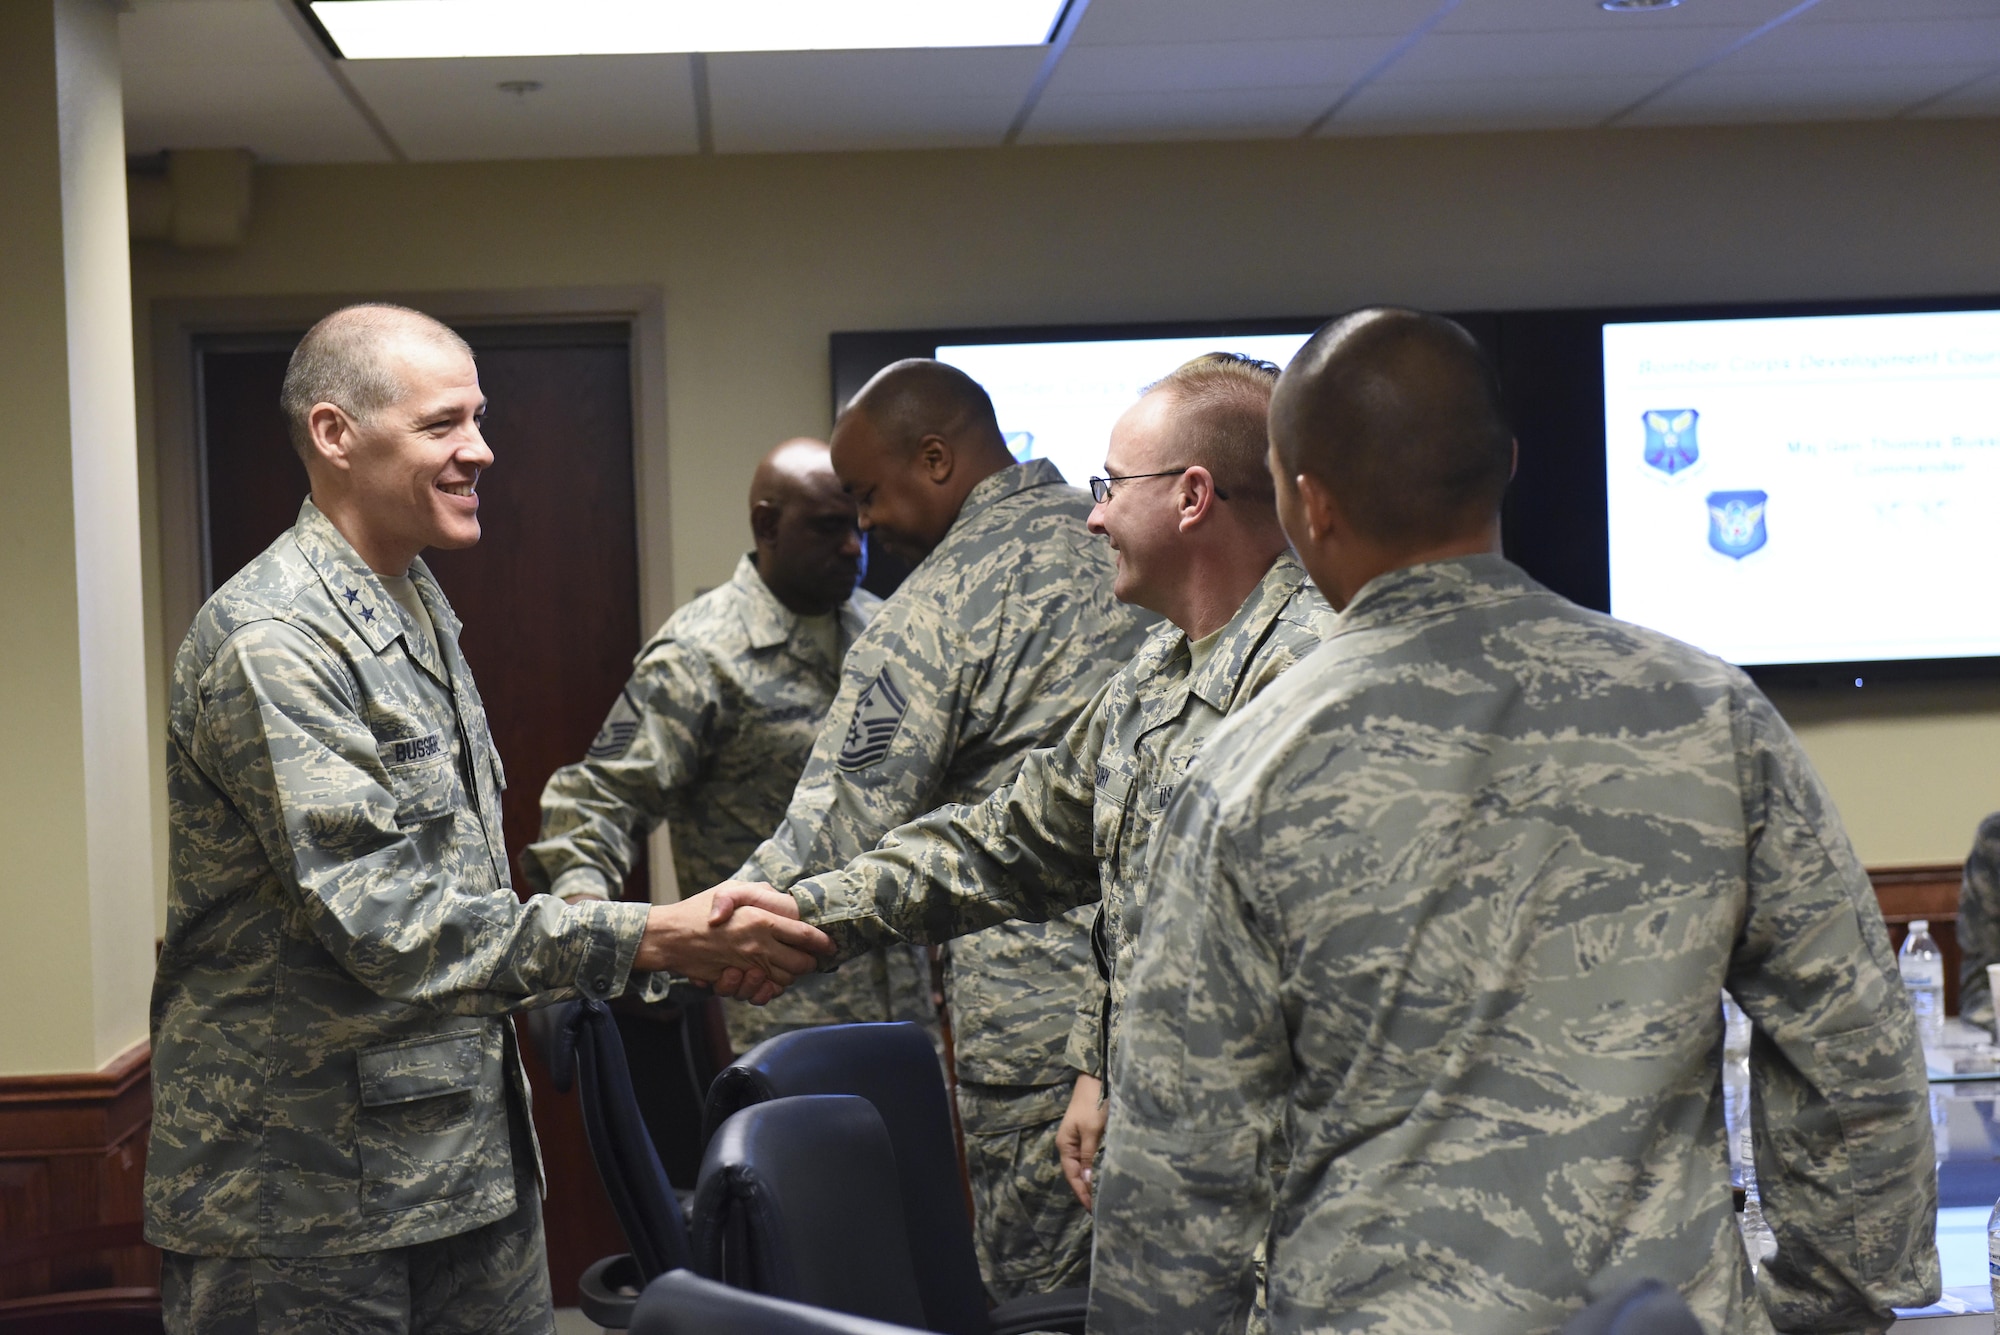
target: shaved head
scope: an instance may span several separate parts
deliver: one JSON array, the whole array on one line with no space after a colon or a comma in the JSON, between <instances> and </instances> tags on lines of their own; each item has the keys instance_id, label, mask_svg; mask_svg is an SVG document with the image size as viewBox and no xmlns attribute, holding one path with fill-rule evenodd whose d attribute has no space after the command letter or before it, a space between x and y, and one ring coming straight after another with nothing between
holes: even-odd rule
<instances>
[{"instance_id":1,"label":"shaved head","mask_svg":"<svg viewBox=\"0 0 2000 1335\"><path fill-rule=\"evenodd\" d=\"M1005 445L989 395L975 380L956 368L931 359L907 359L884 367L863 386L837 418L832 435L832 458L844 489L857 501L861 526L894 555L914 565L944 539L974 485L1015 462Z\"/></svg>"},{"instance_id":2,"label":"shaved head","mask_svg":"<svg viewBox=\"0 0 2000 1335\"><path fill-rule=\"evenodd\" d=\"M1308 475L1326 485L1354 531L1384 546L1415 548L1453 538L1492 523L1513 470L1513 436L1504 412L1498 378L1478 345L1462 327L1443 317L1399 308L1368 308L1346 315L1322 327L1285 369L1271 403L1271 450L1286 476Z\"/></svg>"},{"instance_id":3,"label":"shaved head","mask_svg":"<svg viewBox=\"0 0 2000 1335\"><path fill-rule=\"evenodd\" d=\"M756 543L755 562L760 578L779 601L797 614L815 616L831 612L848 599L864 568L855 504L842 488L830 461L829 446L813 438L794 438L782 442L765 455L754 470L749 495L750 522Z\"/></svg>"},{"instance_id":4,"label":"shaved head","mask_svg":"<svg viewBox=\"0 0 2000 1335\"><path fill-rule=\"evenodd\" d=\"M450 349L471 358L472 350L454 330L420 311L385 303L367 303L347 306L321 319L304 336L289 361L279 397L294 447L305 459L312 439L308 420L314 405L329 402L364 423L409 392L409 371L403 364L403 352L412 342Z\"/></svg>"},{"instance_id":5,"label":"shaved head","mask_svg":"<svg viewBox=\"0 0 2000 1335\"><path fill-rule=\"evenodd\" d=\"M855 414L867 417L884 445L905 454L913 453L926 435L938 435L957 445L986 446L1005 454L1005 445L990 397L979 383L955 367L931 359L913 358L893 363L872 376L840 415L843 420Z\"/></svg>"},{"instance_id":6,"label":"shaved head","mask_svg":"<svg viewBox=\"0 0 2000 1335\"><path fill-rule=\"evenodd\" d=\"M748 499L753 510L760 504L770 504L782 508L786 503L815 493L840 497L840 487L832 466L829 447L823 442L812 438L800 437L782 442L765 455L754 471Z\"/></svg>"}]
</instances>

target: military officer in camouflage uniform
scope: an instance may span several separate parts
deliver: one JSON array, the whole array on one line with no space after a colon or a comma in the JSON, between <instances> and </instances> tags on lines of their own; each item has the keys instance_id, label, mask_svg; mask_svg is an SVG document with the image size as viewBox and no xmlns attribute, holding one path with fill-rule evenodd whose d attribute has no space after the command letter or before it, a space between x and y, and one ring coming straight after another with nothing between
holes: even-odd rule
<instances>
[{"instance_id":1,"label":"military officer in camouflage uniform","mask_svg":"<svg viewBox=\"0 0 2000 1335\"><path fill-rule=\"evenodd\" d=\"M802 877L842 866L898 825L945 802L976 802L1012 779L1025 754L1058 738L1110 675L1139 649L1151 619L1115 600L1111 556L1084 527L1090 504L1046 459L1016 465L1006 450L985 392L961 372L934 361L913 360L890 365L867 384L835 423L832 458L867 530L916 568L848 652L838 694L783 822L736 876L785 888ZM1054 1167L1053 1136L1067 1104L1071 1082L1062 1058L1078 991L1091 972L1087 910L1040 923L1009 924L953 944L946 985L982 1272L997 1299L1080 1283L1088 1268L1088 1217L1070 1197Z\"/></svg>"},{"instance_id":2,"label":"military officer in camouflage uniform","mask_svg":"<svg viewBox=\"0 0 2000 1335\"><path fill-rule=\"evenodd\" d=\"M400 307L357 306L329 315L301 341L285 378L284 405L313 487L296 525L208 600L178 654L169 706L170 898L151 1011L153 1118L144 1194L147 1240L163 1249L162 1294L168 1330L218 1335L270 1332L549 1331L553 1323L525 1083L505 1012L525 1003L617 993L633 970L665 967L711 981L726 963L803 973L825 940L779 895L731 943L716 935L706 897L675 906L518 900L509 887L498 803L504 779L449 605L416 553L478 541L477 477L492 458L479 431L484 404L469 349L443 325Z\"/></svg>"},{"instance_id":3,"label":"military officer in camouflage uniform","mask_svg":"<svg viewBox=\"0 0 2000 1335\"><path fill-rule=\"evenodd\" d=\"M740 560L732 580L678 610L639 654L633 674L583 760L555 772L542 793L542 838L521 854L528 885L566 899L614 897L630 871L642 841L663 819L669 825L678 884L692 890L726 879L780 822L838 684L841 659L881 601L856 586L863 560L853 501L842 491L823 442L799 439L779 445L758 465L751 484L750 519L756 550ZM908 947L875 952L839 974L810 974L765 1008L724 1001L730 1043L739 1052L776 1033L820 1024L907 1019L934 1026L928 961Z\"/></svg>"},{"instance_id":4,"label":"military officer in camouflage uniform","mask_svg":"<svg viewBox=\"0 0 2000 1335\"><path fill-rule=\"evenodd\" d=\"M1253 1253L1267 1239L1273 1331L1553 1332L1590 1296L1629 1277L1656 1276L1680 1288L1708 1331L1875 1331L1938 1294L1933 1159L1923 1060L1871 887L1796 739L1744 674L1675 640L1575 607L1499 557L1497 505L1511 469L1511 445L1493 377L1464 331L1439 318L1377 309L1324 328L1284 373L1271 414L1280 513L1307 570L1343 615L1325 646L1216 731L1167 812L1153 848L1148 907L1115 1063L1090 1324L1099 1332L1240 1330L1254 1294ZM1757 1176L1778 1252L1753 1279L1731 1210L1715 996L1725 985L1754 1020L1753 1089ZM1270 1151L1280 1127L1290 1159L1274 1186Z\"/></svg>"},{"instance_id":5,"label":"military officer in camouflage uniform","mask_svg":"<svg viewBox=\"0 0 2000 1335\"><path fill-rule=\"evenodd\" d=\"M1113 429L1089 524L1116 553L1115 596L1167 618L1054 746L1030 752L1016 780L976 806L946 806L893 831L876 851L793 887L805 919L827 930L838 950L822 968L886 940L938 941L1013 917L1038 920L1101 898L1094 931L1102 957L1079 996L1065 1060L1077 1078L1059 1137L1063 1174L1087 1207L1094 1156L1103 1131L1102 1071L1144 905L1143 867L1152 830L1179 778L1215 726L1318 644L1334 617L1286 546L1264 464L1265 418L1277 367L1213 353L1186 364L1147 390Z\"/></svg>"},{"instance_id":6,"label":"military officer in camouflage uniform","mask_svg":"<svg viewBox=\"0 0 2000 1335\"><path fill-rule=\"evenodd\" d=\"M1964 866L1956 934L1961 950L1961 979L1959 993L1959 1015L1966 1022L1989 1028L1993 1025L1993 1001L1986 966L2000 962L2000 812L1982 820Z\"/></svg>"}]
</instances>

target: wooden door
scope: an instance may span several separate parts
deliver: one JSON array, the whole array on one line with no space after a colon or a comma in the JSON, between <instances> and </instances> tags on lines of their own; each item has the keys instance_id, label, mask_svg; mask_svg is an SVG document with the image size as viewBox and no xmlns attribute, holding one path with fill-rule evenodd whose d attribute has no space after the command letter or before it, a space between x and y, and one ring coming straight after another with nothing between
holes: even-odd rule
<instances>
[{"instance_id":1,"label":"wooden door","mask_svg":"<svg viewBox=\"0 0 2000 1335\"><path fill-rule=\"evenodd\" d=\"M496 459L480 481L482 540L475 548L424 556L464 625L462 647L485 702L508 779L502 814L510 860L537 835L539 793L554 769L581 757L627 677L640 641L629 331L624 325L466 327L489 406L484 432ZM292 525L309 486L277 405L284 370L299 332L217 337L197 341L195 360L203 473L207 592L220 585ZM589 1156L574 1095L556 1094L537 1055L527 1061L550 1187L545 1209L552 1282L560 1305L574 1304L577 1277L588 1263L626 1248ZM646 899L647 870L642 863L627 886L627 898Z\"/></svg>"}]
</instances>

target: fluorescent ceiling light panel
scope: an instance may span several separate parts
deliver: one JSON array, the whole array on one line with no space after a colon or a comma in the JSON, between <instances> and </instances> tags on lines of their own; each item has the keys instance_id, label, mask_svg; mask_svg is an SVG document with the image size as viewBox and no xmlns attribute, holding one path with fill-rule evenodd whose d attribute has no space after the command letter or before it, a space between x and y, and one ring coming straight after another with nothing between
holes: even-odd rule
<instances>
[{"instance_id":1,"label":"fluorescent ceiling light panel","mask_svg":"<svg viewBox=\"0 0 2000 1335\"><path fill-rule=\"evenodd\" d=\"M753 51L1030 46L1047 42L1065 0L706 0L700 4L690 0L313 0L309 9L347 59L494 57Z\"/></svg>"}]
</instances>

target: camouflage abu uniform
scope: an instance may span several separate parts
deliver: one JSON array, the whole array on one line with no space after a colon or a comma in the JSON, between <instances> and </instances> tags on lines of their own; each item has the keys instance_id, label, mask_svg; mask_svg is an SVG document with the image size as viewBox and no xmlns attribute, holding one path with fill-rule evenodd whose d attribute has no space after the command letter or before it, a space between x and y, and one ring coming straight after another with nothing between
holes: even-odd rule
<instances>
[{"instance_id":1,"label":"camouflage abu uniform","mask_svg":"<svg viewBox=\"0 0 2000 1335\"><path fill-rule=\"evenodd\" d=\"M1168 811L1154 847L1149 905L1114 1074L1091 1322L1096 1331L1232 1332L1251 1305L1253 1251L1268 1236L1273 1331L1552 1332L1591 1294L1640 1274L1677 1284L1709 1332L1875 1330L1938 1293L1933 1158L1923 1062L1874 896L1822 789L1778 715L1740 672L1675 641L1578 608L1484 555L1391 571L1362 589L1323 647L1217 732ZM1725 984L1757 1024L1753 1070L1758 1181L1779 1254L1753 1283L1731 1210L1714 996ZM1282 1121L1290 1165L1272 1195L1269 1130Z\"/></svg>"},{"instance_id":2,"label":"camouflage abu uniform","mask_svg":"<svg viewBox=\"0 0 2000 1335\"><path fill-rule=\"evenodd\" d=\"M1030 752L1014 782L978 805L943 807L893 831L878 848L840 869L795 885L803 916L834 937L837 961L889 940L944 940L1013 917L1040 918L1099 899L1103 935L1114 963L1109 998L1113 1025L1125 980L1120 969L1136 936L1144 899L1143 868L1153 830L1181 776L1214 727L1319 644L1335 617L1289 552L1281 555L1217 637L1203 666L1195 671L1186 636L1173 625L1161 625L1054 746ZM1103 1070L1107 988L1093 970L1080 999L1065 1058L1073 1070L1095 1075Z\"/></svg>"},{"instance_id":3,"label":"camouflage abu uniform","mask_svg":"<svg viewBox=\"0 0 2000 1335\"><path fill-rule=\"evenodd\" d=\"M636 657L633 675L582 762L555 771L542 794L542 838L522 852L522 869L531 887L561 895L582 892L614 898L632 866L642 839L664 819L670 827L678 882L685 893L723 882L780 822L839 682L840 658L881 602L861 589L837 610L839 635L832 661L802 616L787 609L766 587L750 556L744 556L730 581L678 610ZM821 1024L908 1019L934 1026L928 963L907 948L877 953L844 972L805 977L766 1007L724 1002L731 1043L739 1052L778 1032Z\"/></svg>"},{"instance_id":4,"label":"camouflage abu uniform","mask_svg":"<svg viewBox=\"0 0 2000 1335\"><path fill-rule=\"evenodd\" d=\"M922 561L848 652L837 697L783 823L737 875L787 888L804 876L844 866L899 824L946 802L976 802L1012 780L1025 754L1058 738L1106 679L1138 650L1148 619L1112 597L1112 553L1084 527L1090 503L1045 459L1005 468L972 488L944 540ZM1063 1210L1058 1228L1040 1203L1069 1196L1053 1154L1053 1134L1066 1105L1069 1075L1061 1060L1079 988L1091 972L1086 910L1044 923L1011 923L953 943L947 985L983 1275L997 1297L1079 1283L1088 1265L1088 1219L1079 1208Z\"/></svg>"},{"instance_id":5,"label":"camouflage abu uniform","mask_svg":"<svg viewBox=\"0 0 2000 1335\"><path fill-rule=\"evenodd\" d=\"M1964 867L1956 930L1962 953L1959 998L1959 1017L1966 1022L1990 1028L1993 1022L1993 1001L1986 966L2000 961L2000 812L1982 820Z\"/></svg>"},{"instance_id":6,"label":"camouflage abu uniform","mask_svg":"<svg viewBox=\"0 0 2000 1335\"><path fill-rule=\"evenodd\" d=\"M548 1300L526 1084L505 1012L524 1003L621 989L642 936L647 906L517 899L509 886L498 799L505 782L447 602L420 560L409 573L435 627L438 655L328 520L308 501L296 525L206 602L178 655L169 709L170 901L152 1001L153 1117L145 1187L146 1239L181 1257L319 1258L412 1249L518 1216L533 1226L508 1264L536 1270L542 1321Z\"/></svg>"}]
</instances>

